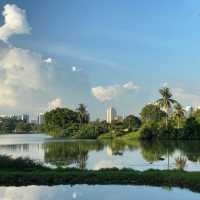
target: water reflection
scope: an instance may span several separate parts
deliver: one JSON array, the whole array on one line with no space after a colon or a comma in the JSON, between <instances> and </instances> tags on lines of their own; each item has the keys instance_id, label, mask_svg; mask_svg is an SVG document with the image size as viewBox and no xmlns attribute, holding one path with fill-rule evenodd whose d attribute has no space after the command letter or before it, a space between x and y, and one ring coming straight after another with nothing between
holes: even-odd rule
<instances>
[{"instance_id":1,"label":"water reflection","mask_svg":"<svg viewBox=\"0 0 200 200\"><path fill-rule=\"evenodd\" d=\"M0 135L0 154L10 155L14 157L26 157L43 162L47 165L54 167L77 167L83 169L85 168L90 169L97 169L110 167L127 168L131 168L139 170L145 170L150 168L161 169L175 168L189 170L200 170L200 141L130 141L127 143L120 141L107 141L103 142L93 141L71 141L62 139L58 140L48 138L45 139L40 136L34 136L34 139L28 136L23 136L23 140L14 135L13 138L9 135L11 141L9 144L9 140L5 135L3 141ZM17 140L17 143L12 141ZM4 143L5 139L7 143Z\"/></svg>"},{"instance_id":2,"label":"water reflection","mask_svg":"<svg viewBox=\"0 0 200 200\"><path fill-rule=\"evenodd\" d=\"M57 199L62 200L67 200L65 199L71 200L75 199L86 200L102 200L100 199L109 200L113 199L118 200L124 199L128 200L137 199L144 200L153 198L155 200L161 200L159 199L166 200L197 200L200 198L200 194L191 192L192 191L175 188L170 189L166 188L153 187L141 186L116 186L112 185L102 186L98 185L94 186L82 185L77 185L72 187L63 185L58 186L54 186L50 187L46 186L39 186L17 187L0 187L0 199L3 200L42 200L44 199L53 200Z\"/></svg>"},{"instance_id":3,"label":"water reflection","mask_svg":"<svg viewBox=\"0 0 200 200\"><path fill-rule=\"evenodd\" d=\"M78 168L82 169L86 168L86 162L88 158L88 153L91 151L96 150L94 151L99 151L103 148L103 144L98 142L69 142L65 143L61 142L58 142L54 143L48 143L43 145L44 151L44 161L53 165L56 165L57 167L73 165L78 167Z\"/></svg>"},{"instance_id":4,"label":"water reflection","mask_svg":"<svg viewBox=\"0 0 200 200\"><path fill-rule=\"evenodd\" d=\"M182 156L180 156L175 159L176 163L176 168L180 170L184 170L186 165L187 160L188 159Z\"/></svg>"}]
</instances>

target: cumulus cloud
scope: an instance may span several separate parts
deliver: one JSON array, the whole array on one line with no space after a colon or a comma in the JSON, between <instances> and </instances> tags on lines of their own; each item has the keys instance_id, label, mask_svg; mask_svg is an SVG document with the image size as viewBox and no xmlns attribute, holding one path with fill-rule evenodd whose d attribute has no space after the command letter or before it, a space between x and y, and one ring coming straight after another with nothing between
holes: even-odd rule
<instances>
[{"instance_id":1,"label":"cumulus cloud","mask_svg":"<svg viewBox=\"0 0 200 200\"><path fill-rule=\"evenodd\" d=\"M4 15L4 24L0 28L0 111L6 114L16 112L30 112L30 113L46 111L48 107L53 108L61 106L62 102L59 98L55 99L51 102L49 102L49 97L61 97L65 102L65 104L70 105L73 103L79 103L79 101L83 101L89 96L90 90L88 79L88 77L81 73L74 74L71 70L61 65L57 68L55 59L32 51L31 50L19 48L14 46L10 43L8 43L8 39L14 34L30 33L30 28L26 19L26 12L15 5L7 4L4 8L3 17ZM70 94L70 98L66 98L66 94ZM74 71L78 71L77 67Z\"/></svg>"},{"instance_id":2,"label":"cumulus cloud","mask_svg":"<svg viewBox=\"0 0 200 200\"><path fill-rule=\"evenodd\" d=\"M116 163L114 163L110 160L101 160L97 162L94 167L94 170L97 170L105 168L112 168L117 165L114 164Z\"/></svg>"},{"instance_id":3,"label":"cumulus cloud","mask_svg":"<svg viewBox=\"0 0 200 200\"><path fill-rule=\"evenodd\" d=\"M193 106L198 107L200 104L200 94L187 91L185 89L181 88L176 88L172 89L172 91L175 97L176 98L180 101L186 103L190 105L192 104Z\"/></svg>"},{"instance_id":4,"label":"cumulus cloud","mask_svg":"<svg viewBox=\"0 0 200 200\"><path fill-rule=\"evenodd\" d=\"M164 82L162 86L164 87L168 87L169 85L169 83L168 82Z\"/></svg>"},{"instance_id":5,"label":"cumulus cloud","mask_svg":"<svg viewBox=\"0 0 200 200\"><path fill-rule=\"evenodd\" d=\"M62 100L59 98L55 98L57 99L54 99L50 102L48 104L48 109L50 110L62 107Z\"/></svg>"},{"instance_id":6,"label":"cumulus cloud","mask_svg":"<svg viewBox=\"0 0 200 200\"><path fill-rule=\"evenodd\" d=\"M41 77L42 73L42 65L43 63L41 55L28 50L14 47L6 47L0 45L0 75L1 73L0 80L0 106L9 106L11 107L17 105L17 98L21 91L34 90L41 90L43 83L43 77Z\"/></svg>"},{"instance_id":7,"label":"cumulus cloud","mask_svg":"<svg viewBox=\"0 0 200 200\"><path fill-rule=\"evenodd\" d=\"M12 88L8 86L1 83L0 84L0 106L12 107L16 106L16 95Z\"/></svg>"},{"instance_id":8,"label":"cumulus cloud","mask_svg":"<svg viewBox=\"0 0 200 200\"><path fill-rule=\"evenodd\" d=\"M7 42L9 38L10 37L15 34L26 34L30 33L31 29L27 21L26 15L26 11L18 7L14 4L6 4L4 7L3 13L2 14L4 17L4 23L0 28L0 39L4 41L5 42Z\"/></svg>"},{"instance_id":9,"label":"cumulus cloud","mask_svg":"<svg viewBox=\"0 0 200 200\"><path fill-rule=\"evenodd\" d=\"M130 81L126 83L121 85L119 84L107 86L101 86L93 87L91 91L93 95L94 96L100 101L102 102L109 101L115 98L128 91L137 91L139 88L140 87L136 85L131 81Z\"/></svg>"},{"instance_id":10,"label":"cumulus cloud","mask_svg":"<svg viewBox=\"0 0 200 200\"><path fill-rule=\"evenodd\" d=\"M5 73L4 84L7 85L19 87L27 87L33 89L39 89L40 87L40 80L41 82L40 73L40 68L42 64L42 59L40 55L25 49L17 48L13 47L15 48L10 48L7 53L0 61L0 65L2 69L3 69Z\"/></svg>"}]
</instances>

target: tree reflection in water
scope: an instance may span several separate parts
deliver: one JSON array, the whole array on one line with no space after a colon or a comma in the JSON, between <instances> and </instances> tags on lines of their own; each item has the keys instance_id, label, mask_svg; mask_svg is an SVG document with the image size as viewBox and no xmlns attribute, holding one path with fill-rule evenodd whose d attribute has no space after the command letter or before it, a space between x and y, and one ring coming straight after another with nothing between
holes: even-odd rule
<instances>
[{"instance_id":1,"label":"tree reflection in water","mask_svg":"<svg viewBox=\"0 0 200 200\"><path fill-rule=\"evenodd\" d=\"M102 144L98 142L59 142L57 143L50 143L44 144L43 149L44 147L44 158L46 163L49 163L58 167L66 167L70 165L74 165L79 168L84 170L86 166L86 162L88 158L88 152L94 150L98 151L102 149L103 149L103 144Z\"/></svg>"},{"instance_id":2,"label":"tree reflection in water","mask_svg":"<svg viewBox=\"0 0 200 200\"><path fill-rule=\"evenodd\" d=\"M139 140L124 142L126 141L114 140L109 141L100 142L94 141L90 142L86 142L81 141L77 142L67 142L47 143L43 145L44 151L44 155L45 163L49 163L58 167L64 167L73 166L82 169L86 168L88 157L88 153L92 151L103 151L104 147L109 156L123 156L124 152L128 151L132 152L138 149L144 160L150 163L153 163L157 161L162 161L173 156L178 150L181 156L175 159L175 164L171 163L175 167L181 169L185 169L186 160L189 160L193 162L197 162L200 161L200 141L137 141ZM126 163L124 163L124 167L126 167ZM134 156L133 159L134 162Z\"/></svg>"}]
</instances>

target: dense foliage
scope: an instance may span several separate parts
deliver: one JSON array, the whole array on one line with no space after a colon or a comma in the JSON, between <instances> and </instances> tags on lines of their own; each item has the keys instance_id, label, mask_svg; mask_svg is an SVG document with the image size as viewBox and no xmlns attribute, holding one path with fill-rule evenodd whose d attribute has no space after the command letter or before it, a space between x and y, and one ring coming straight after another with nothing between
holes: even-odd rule
<instances>
[{"instance_id":1,"label":"dense foliage","mask_svg":"<svg viewBox=\"0 0 200 200\"><path fill-rule=\"evenodd\" d=\"M78 113L67 108L57 108L55 109L45 113L44 120L45 118L44 126L46 131L55 136L64 136L65 131L70 125L75 123L79 123L79 118Z\"/></svg>"},{"instance_id":2,"label":"dense foliage","mask_svg":"<svg viewBox=\"0 0 200 200\"><path fill-rule=\"evenodd\" d=\"M140 130L140 139L151 139L155 138L164 139L179 139L183 140L188 139L200 139L200 110L198 109L193 113L191 113L187 118L185 111L180 104L176 100L172 99L172 95L169 89L165 88L159 91L162 96L157 102L156 104L150 104L144 107L141 113L141 117L143 122L142 128Z\"/></svg>"},{"instance_id":3,"label":"dense foliage","mask_svg":"<svg viewBox=\"0 0 200 200\"><path fill-rule=\"evenodd\" d=\"M40 127L37 125L28 123L22 120L18 120L18 119L14 117L8 118L10 117L1 117L0 120L0 133L14 133L12 132L19 133L27 133L33 131L31 132L38 131L40 130Z\"/></svg>"},{"instance_id":4,"label":"dense foliage","mask_svg":"<svg viewBox=\"0 0 200 200\"><path fill-rule=\"evenodd\" d=\"M74 111L67 108L57 108L48 112L45 113L44 120L44 125L43 125L45 129L50 135L58 137L68 137L84 139L95 139L100 135L108 131L107 123L98 121L92 122L89 121L89 114L87 110L85 105L81 104L80 104L78 108Z\"/></svg>"},{"instance_id":5,"label":"dense foliage","mask_svg":"<svg viewBox=\"0 0 200 200\"><path fill-rule=\"evenodd\" d=\"M90 116L86 106L83 104L79 104L77 109L73 110L66 108L57 108L45 113L44 118L44 123L40 126L29 124L21 120L17 120L16 118L0 118L0 133L21 132L26 132L42 130L56 137L64 137L86 139L95 139L105 133L106 137L102 136L101 138L113 138L126 136L130 133L135 134L128 138L133 138L148 139L148 140L157 138L160 139L179 139L183 140L190 139L200 139L200 108L187 115L180 103L174 99L172 94L168 88L163 88L159 90L161 97L153 103L145 105L141 111L140 117L137 117L132 114L123 119L119 118L114 120L109 124L105 121L95 120L97 121L90 121Z\"/></svg>"},{"instance_id":6,"label":"dense foliage","mask_svg":"<svg viewBox=\"0 0 200 200\"><path fill-rule=\"evenodd\" d=\"M141 114L140 112L141 118L143 123L147 123L149 122L156 121L156 122L160 121L164 118L166 117L166 113L160 109L161 108L157 105L151 104L149 104L145 106L144 107L141 112Z\"/></svg>"}]
</instances>

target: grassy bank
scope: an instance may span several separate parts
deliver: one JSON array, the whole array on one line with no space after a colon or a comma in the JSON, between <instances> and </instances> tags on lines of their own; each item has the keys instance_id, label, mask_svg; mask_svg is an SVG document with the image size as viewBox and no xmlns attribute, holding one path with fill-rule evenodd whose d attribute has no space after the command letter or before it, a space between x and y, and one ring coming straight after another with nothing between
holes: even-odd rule
<instances>
[{"instance_id":1,"label":"grassy bank","mask_svg":"<svg viewBox=\"0 0 200 200\"><path fill-rule=\"evenodd\" d=\"M200 172L188 172L173 170L153 170L143 171L143 172L127 169L117 170L119 169L105 169L96 171L90 170L64 169L66 170L37 169L30 171L16 170L18 171L8 170L0 170L0 186L13 186L36 185L47 185L70 184L118 184L123 185L127 184L132 185L139 185L162 186L177 187L186 188L191 189L189 190L200 192Z\"/></svg>"},{"instance_id":2,"label":"grassy bank","mask_svg":"<svg viewBox=\"0 0 200 200\"><path fill-rule=\"evenodd\" d=\"M73 168L69 169L51 169L43 166L39 163L35 163L28 159L24 159L20 158L16 159L12 159L6 156L0 156L0 186L14 186L37 185L48 185L71 184L69 185L78 184L96 184L103 185L107 184L130 185L140 185L161 186L176 187L187 188L193 191L200 192L200 172L187 172L180 170L156 170L138 171L130 169L122 169L120 170L115 168L111 169L93 170L81 170Z\"/></svg>"}]
</instances>

